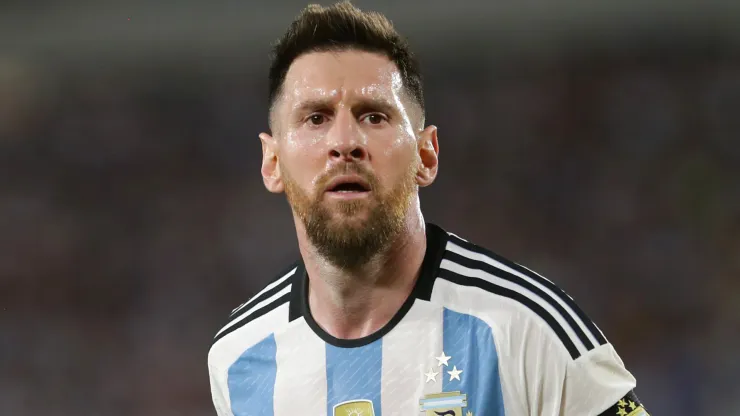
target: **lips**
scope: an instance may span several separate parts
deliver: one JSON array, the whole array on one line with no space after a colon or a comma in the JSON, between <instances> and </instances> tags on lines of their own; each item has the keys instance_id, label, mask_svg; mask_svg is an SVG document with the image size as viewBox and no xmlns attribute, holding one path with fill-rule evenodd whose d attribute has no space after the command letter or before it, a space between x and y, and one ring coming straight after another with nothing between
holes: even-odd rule
<instances>
[{"instance_id":1,"label":"lips","mask_svg":"<svg viewBox=\"0 0 740 416\"><path fill-rule=\"evenodd\" d=\"M351 175L345 175L333 179L328 185L325 192L340 193L354 193L369 192L371 189L369 183L359 176Z\"/></svg>"}]
</instances>

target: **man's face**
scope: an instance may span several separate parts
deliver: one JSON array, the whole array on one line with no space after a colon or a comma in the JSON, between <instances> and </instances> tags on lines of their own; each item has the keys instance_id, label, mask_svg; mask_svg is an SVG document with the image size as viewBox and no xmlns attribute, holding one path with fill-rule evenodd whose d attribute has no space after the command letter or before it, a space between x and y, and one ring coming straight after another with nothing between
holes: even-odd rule
<instances>
[{"instance_id":1,"label":"man's face","mask_svg":"<svg viewBox=\"0 0 740 416\"><path fill-rule=\"evenodd\" d=\"M405 95L399 71L393 63L381 55L351 50L339 52L317 52L304 55L294 61L286 76L282 95L273 111L274 143L278 174L294 213L305 229L307 236L322 256L340 268L351 269L363 265L375 254L384 249L403 228L406 216L417 195L417 171L421 167L417 139L412 117L418 117L416 106Z\"/></svg>"}]
</instances>

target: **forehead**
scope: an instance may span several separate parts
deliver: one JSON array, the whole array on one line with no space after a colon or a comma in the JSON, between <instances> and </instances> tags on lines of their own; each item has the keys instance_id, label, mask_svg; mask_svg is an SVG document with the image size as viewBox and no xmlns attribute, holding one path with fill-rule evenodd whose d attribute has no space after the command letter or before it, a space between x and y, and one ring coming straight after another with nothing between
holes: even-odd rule
<instances>
[{"instance_id":1,"label":"forehead","mask_svg":"<svg viewBox=\"0 0 740 416\"><path fill-rule=\"evenodd\" d=\"M347 51L314 52L300 56L294 61L286 75L283 94L285 100L294 103L307 99L324 98L346 96L381 96L394 101L401 95L403 86L400 72L394 63L384 56L379 54L362 51L351 50Z\"/></svg>"}]
</instances>

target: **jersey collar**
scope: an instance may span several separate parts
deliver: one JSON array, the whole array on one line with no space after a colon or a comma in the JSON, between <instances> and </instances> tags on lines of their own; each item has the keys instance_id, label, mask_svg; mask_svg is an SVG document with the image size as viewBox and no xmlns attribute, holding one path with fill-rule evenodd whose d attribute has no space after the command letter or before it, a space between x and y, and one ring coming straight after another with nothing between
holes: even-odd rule
<instances>
[{"instance_id":1,"label":"jersey collar","mask_svg":"<svg viewBox=\"0 0 740 416\"><path fill-rule=\"evenodd\" d=\"M338 347L353 348L369 344L381 338L395 327L403 318L410 309L416 299L429 300L447 242L447 233L437 225L430 223L426 223L426 232L427 246L419 277L411 293L398 311L386 325L374 333L362 338L349 340L337 338L329 334L320 327L312 317L308 303L308 276L303 262L299 260L293 283L294 290L291 290L291 298L289 308L289 317L290 321L303 317L311 329L327 343Z\"/></svg>"}]
</instances>

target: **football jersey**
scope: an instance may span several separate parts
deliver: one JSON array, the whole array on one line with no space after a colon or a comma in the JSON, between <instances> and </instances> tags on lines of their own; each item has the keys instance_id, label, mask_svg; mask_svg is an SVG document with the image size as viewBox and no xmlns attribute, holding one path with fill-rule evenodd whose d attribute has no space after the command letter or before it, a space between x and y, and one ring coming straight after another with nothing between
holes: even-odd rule
<instances>
[{"instance_id":1,"label":"football jersey","mask_svg":"<svg viewBox=\"0 0 740 416\"><path fill-rule=\"evenodd\" d=\"M313 320L308 303L308 276L300 259L245 303L232 311L229 322L218 332L208 356L212 397L218 416L284 416L307 415L349 416L435 415L442 416L488 416L551 415L586 416L605 414L620 416L648 415L631 394L636 382L603 334L562 289L538 274L431 224L427 224L427 249L415 287L405 303L384 328L364 338L351 340L337 339L326 332Z\"/></svg>"}]
</instances>

